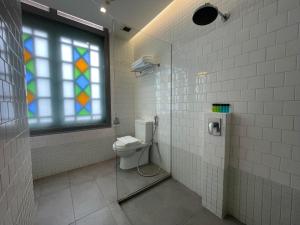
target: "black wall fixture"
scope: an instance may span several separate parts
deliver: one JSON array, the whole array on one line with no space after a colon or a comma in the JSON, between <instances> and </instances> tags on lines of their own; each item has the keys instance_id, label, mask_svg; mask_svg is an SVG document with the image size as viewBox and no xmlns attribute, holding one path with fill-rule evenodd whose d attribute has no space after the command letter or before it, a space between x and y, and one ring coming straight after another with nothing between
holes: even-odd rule
<instances>
[{"instance_id":1,"label":"black wall fixture","mask_svg":"<svg viewBox=\"0 0 300 225\"><path fill-rule=\"evenodd\" d=\"M223 14L223 13L219 11L217 7L209 3L205 3L205 4L199 7L195 12L193 16L193 22L198 25L202 26L207 25L211 23L216 19L219 14L224 22L228 20L230 16L231 15L227 13Z\"/></svg>"}]
</instances>

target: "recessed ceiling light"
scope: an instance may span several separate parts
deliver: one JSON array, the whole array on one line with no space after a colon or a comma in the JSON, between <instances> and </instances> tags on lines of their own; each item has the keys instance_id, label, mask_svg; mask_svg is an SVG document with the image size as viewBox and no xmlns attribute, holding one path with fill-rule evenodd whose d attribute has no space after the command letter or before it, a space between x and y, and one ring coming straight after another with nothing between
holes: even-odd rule
<instances>
[{"instance_id":1,"label":"recessed ceiling light","mask_svg":"<svg viewBox=\"0 0 300 225\"><path fill-rule=\"evenodd\" d=\"M100 12L105 13L106 13L106 8L104 7L100 7Z\"/></svg>"}]
</instances>

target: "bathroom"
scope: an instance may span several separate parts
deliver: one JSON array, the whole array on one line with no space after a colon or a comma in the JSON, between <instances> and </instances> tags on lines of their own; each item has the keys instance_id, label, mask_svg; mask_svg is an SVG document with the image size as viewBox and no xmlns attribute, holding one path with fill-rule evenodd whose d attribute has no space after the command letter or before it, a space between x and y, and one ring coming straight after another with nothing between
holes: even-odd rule
<instances>
[{"instance_id":1,"label":"bathroom","mask_svg":"<svg viewBox=\"0 0 300 225\"><path fill-rule=\"evenodd\" d=\"M0 225L146 225L150 224L175 225L233 224L274 225L279 224L298 225L300 220L300 13L300 0L150 0L85 0L48 0L0 0Z\"/></svg>"}]
</instances>

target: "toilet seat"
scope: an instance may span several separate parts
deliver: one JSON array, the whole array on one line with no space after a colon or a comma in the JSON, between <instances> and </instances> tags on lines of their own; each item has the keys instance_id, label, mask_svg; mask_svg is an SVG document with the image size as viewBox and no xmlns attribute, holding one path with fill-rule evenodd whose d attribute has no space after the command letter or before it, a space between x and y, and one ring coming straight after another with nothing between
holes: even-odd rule
<instances>
[{"instance_id":1,"label":"toilet seat","mask_svg":"<svg viewBox=\"0 0 300 225\"><path fill-rule=\"evenodd\" d=\"M114 150L119 152L126 151L134 150L148 146L148 144L141 142L138 144L133 145L129 146L125 146L122 142L119 141L115 141L117 142L114 142L113 147Z\"/></svg>"}]
</instances>

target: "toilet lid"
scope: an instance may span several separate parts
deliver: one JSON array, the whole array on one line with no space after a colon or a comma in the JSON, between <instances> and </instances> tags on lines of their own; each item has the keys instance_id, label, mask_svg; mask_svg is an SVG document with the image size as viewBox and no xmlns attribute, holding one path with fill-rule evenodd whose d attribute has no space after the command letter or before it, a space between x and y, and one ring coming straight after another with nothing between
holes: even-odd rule
<instances>
[{"instance_id":1,"label":"toilet lid","mask_svg":"<svg viewBox=\"0 0 300 225\"><path fill-rule=\"evenodd\" d=\"M136 149L147 146L148 145L144 143L140 143L135 145L129 146L125 146L122 142L118 141L114 142L113 146L114 150L121 151L131 150Z\"/></svg>"}]
</instances>

